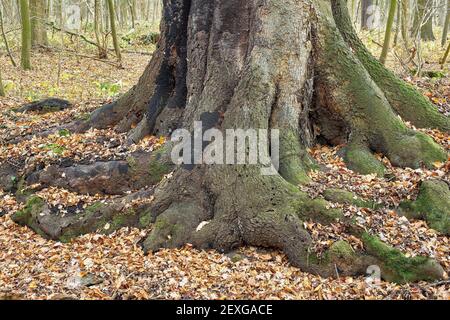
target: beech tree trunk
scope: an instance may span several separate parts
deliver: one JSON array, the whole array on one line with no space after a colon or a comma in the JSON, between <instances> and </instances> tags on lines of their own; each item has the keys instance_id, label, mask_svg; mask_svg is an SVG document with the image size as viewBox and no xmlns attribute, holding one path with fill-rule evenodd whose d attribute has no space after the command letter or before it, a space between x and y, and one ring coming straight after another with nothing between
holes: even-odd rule
<instances>
[{"instance_id":1,"label":"beech tree trunk","mask_svg":"<svg viewBox=\"0 0 450 320\"><path fill-rule=\"evenodd\" d=\"M45 25L47 16L46 15L45 0L30 0L30 10L31 32L31 43L33 47L44 46L48 46L48 42L47 33Z\"/></svg>"},{"instance_id":2,"label":"beech tree trunk","mask_svg":"<svg viewBox=\"0 0 450 320\"><path fill-rule=\"evenodd\" d=\"M387 57L390 47L391 42L390 41L392 33L392 27L394 23L396 11L397 9L397 1L395 0L390 0L390 6L389 10L387 23L386 27L385 36L384 42L381 55L380 58L380 62L384 65L386 61ZM397 29L398 31L398 26Z\"/></svg>"},{"instance_id":3,"label":"beech tree trunk","mask_svg":"<svg viewBox=\"0 0 450 320\"><path fill-rule=\"evenodd\" d=\"M428 0L418 0L417 6L418 6L415 17L414 22L414 37L419 31L422 40L427 41L432 41L436 40L433 30L433 2Z\"/></svg>"},{"instance_id":4,"label":"beech tree trunk","mask_svg":"<svg viewBox=\"0 0 450 320\"><path fill-rule=\"evenodd\" d=\"M430 167L437 161L446 161L448 155L430 137L407 128L401 118L419 127L437 128L449 132L449 121L428 100L385 68L366 49L353 30L345 0L249 0L164 0L159 46L138 84L120 99L95 111L87 121L73 124L72 130L85 130L91 127L103 128L114 126L117 130L129 133L129 143L136 142L148 135L169 135L174 129L183 128L192 131L194 121L202 121L204 130L214 128L222 132L228 129L278 129L280 133L279 174L266 176L260 174L261 165L175 165L170 161L171 142L151 154L135 153L126 160L65 168L53 166L24 177L23 183L60 186L79 192L119 194L130 189L144 189L107 204L100 203L75 216L49 214L49 207L38 197L29 198L25 209L13 216L16 221L29 226L44 236L64 241L84 233L100 230L109 232L121 226L153 227L142 244L146 251L177 247L190 243L201 249L212 248L225 252L243 245L269 247L284 250L292 264L306 271L326 276L364 273L369 265L380 265L383 279L399 282L439 279L444 275L440 263L426 257L408 258L344 216L340 210L331 209L327 201L316 199L299 190L298 185L309 181L307 172L316 165L305 150L319 137L331 144L345 144L344 157L349 167L357 172L384 175L384 165L374 156L374 152L385 154L395 166L418 168L422 165ZM310 219L326 225L340 220L346 227L346 232L360 238L365 248L356 252L344 241L336 242L322 259L311 251L312 239L302 223ZM125 204L142 197L152 198L148 203L130 209Z\"/></svg>"},{"instance_id":5,"label":"beech tree trunk","mask_svg":"<svg viewBox=\"0 0 450 320\"><path fill-rule=\"evenodd\" d=\"M21 65L24 70L28 70L31 69L31 52L30 54L31 48L31 26L30 19L29 6L28 1L24 0L20 0L21 25L22 30L21 35Z\"/></svg>"}]
</instances>

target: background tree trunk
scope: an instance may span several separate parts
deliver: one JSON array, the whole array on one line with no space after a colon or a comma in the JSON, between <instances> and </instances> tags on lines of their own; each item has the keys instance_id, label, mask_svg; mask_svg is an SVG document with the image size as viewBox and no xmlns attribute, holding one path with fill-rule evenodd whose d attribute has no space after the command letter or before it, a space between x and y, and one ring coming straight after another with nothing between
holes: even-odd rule
<instances>
[{"instance_id":1,"label":"background tree trunk","mask_svg":"<svg viewBox=\"0 0 450 320\"><path fill-rule=\"evenodd\" d=\"M136 23L136 1L134 0L128 0L128 4L130 9L131 18L132 22L132 27L134 30Z\"/></svg>"},{"instance_id":2,"label":"background tree trunk","mask_svg":"<svg viewBox=\"0 0 450 320\"><path fill-rule=\"evenodd\" d=\"M106 41L101 41L105 38L102 38L102 22L101 5L98 0L94 0L94 30L96 41L98 51L98 55L100 59L104 59L107 58L107 43L104 42Z\"/></svg>"},{"instance_id":3,"label":"background tree trunk","mask_svg":"<svg viewBox=\"0 0 450 320\"><path fill-rule=\"evenodd\" d=\"M433 7L433 1L427 0L417 0L417 10L415 15L414 24L414 37L420 32L421 39L425 41L434 41L435 37L433 31L433 18L432 20L434 10Z\"/></svg>"},{"instance_id":4,"label":"background tree trunk","mask_svg":"<svg viewBox=\"0 0 450 320\"><path fill-rule=\"evenodd\" d=\"M40 46L48 46L48 42L47 33L45 25L47 21L46 8L44 0L30 0L30 9L31 31L31 43L33 47Z\"/></svg>"},{"instance_id":5,"label":"background tree trunk","mask_svg":"<svg viewBox=\"0 0 450 320\"><path fill-rule=\"evenodd\" d=\"M116 28L115 19L115 10L113 0L107 0L107 1L109 12L110 25L113 42L114 47L118 61L121 61L121 53L120 46L118 40Z\"/></svg>"},{"instance_id":6,"label":"background tree trunk","mask_svg":"<svg viewBox=\"0 0 450 320\"><path fill-rule=\"evenodd\" d=\"M448 58L450 51L450 42L449 42L445 53L444 54L444 55L441 61L442 68L443 68Z\"/></svg>"},{"instance_id":7,"label":"background tree trunk","mask_svg":"<svg viewBox=\"0 0 450 320\"><path fill-rule=\"evenodd\" d=\"M448 31L450 24L450 0L448 0L446 10L447 12L444 24L443 32L442 36L441 45L444 47L446 45L448 36Z\"/></svg>"},{"instance_id":8,"label":"background tree trunk","mask_svg":"<svg viewBox=\"0 0 450 320\"><path fill-rule=\"evenodd\" d=\"M380 57L380 61L384 66L390 47L390 42L392 31L392 27L394 23L396 10L397 8L397 1L395 0L390 0L390 6L388 16L387 25L386 23L385 37L381 55Z\"/></svg>"},{"instance_id":9,"label":"background tree trunk","mask_svg":"<svg viewBox=\"0 0 450 320\"><path fill-rule=\"evenodd\" d=\"M401 10L401 32L404 43L406 48L409 48L409 13L410 1L408 0L403 0L400 2Z\"/></svg>"},{"instance_id":10,"label":"background tree trunk","mask_svg":"<svg viewBox=\"0 0 450 320\"><path fill-rule=\"evenodd\" d=\"M22 25L22 37L21 60L21 65L24 70L32 69L31 68L31 31L30 16L29 9L28 0L20 0L21 23Z\"/></svg>"}]
</instances>

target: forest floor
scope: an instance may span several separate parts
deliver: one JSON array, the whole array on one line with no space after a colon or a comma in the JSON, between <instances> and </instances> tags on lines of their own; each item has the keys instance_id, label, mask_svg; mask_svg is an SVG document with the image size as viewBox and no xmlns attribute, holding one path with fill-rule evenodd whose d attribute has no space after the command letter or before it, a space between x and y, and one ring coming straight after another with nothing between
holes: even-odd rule
<instances>
[{"instance_id":1,"label":"forest floor","mask_svg":"<svg viewBox=\"0 0 450 320\"><path fill-rule=\"evenodd\" d=\"M283 254L276 251L247 247L226 255L211 251L199 251L187 246L180 249L165 250L145 256L138 243L148 231L129 228L123 228L108 236L100 233L82 236L65 244L44 239L26 227L19 226L10 219L11 214L24 206L15 196L0 190L0 299L195 299L199 298L216 299L449 299L450 285L449 281L400 285L384 282L368 284L366 276L354 277L324 278L305 273L291 266ZM126 137L111 130L91 130L82 134L73 134L65 131L46 137L35 136L18 144L2 143L8 139L37 133L41 130L87 116L93 109L126 91L136 82L149 60L149 56L129 53L124 54L122 70L111 64L88 58L49 51L33 53L34 70L26 72L12 67L6 56L0 57L0 62L8 96L0 99L0 164L7 161L27 171L54 163L88 163L100 160L119 159L138 149L152 150L165 140L160 137L149 137L140 143L126 148L121 143ZM415 199L420 181L433 178L443 179L450 183L450 163L436 163L434 170L393 168L387 159L383 159L389 170L389 179L359 175L347 169L338 154L339 147L317 146L309 151L326 170L310 172L312 183L302 188L314 197L320 197L325 188L341 188L354 192L364 199L373 200L384 205L384 209L363 209L352 206L341 206L346 215L356 217L358 222L387 242L409 255L428 255L436 258L450 274L450 245L448 237L440 235L421 221L409 221L396 215L393 209L404 199ZM441 112L450 115L450 80L447 68L436 78L404 76L434 102ZM37 192L54 208L61 211L75 210L97 201L109 201L111 196L76 194L63 189L49 188ZM12 111L24 103L48 96L56 96L77 102L72 109L49 114L17 113ZM305 227L311 232L316 244L315 248L319 253L343 237L355 247L361 246L358 239L341 234L339 224L328 227L305 221ZM441 132L427 130L437 142L450 152L450 136ZM438 65L428 64L429 69L436 69ZM431 54L430 60L437 61Z\"/></svg>"}]
</instances>

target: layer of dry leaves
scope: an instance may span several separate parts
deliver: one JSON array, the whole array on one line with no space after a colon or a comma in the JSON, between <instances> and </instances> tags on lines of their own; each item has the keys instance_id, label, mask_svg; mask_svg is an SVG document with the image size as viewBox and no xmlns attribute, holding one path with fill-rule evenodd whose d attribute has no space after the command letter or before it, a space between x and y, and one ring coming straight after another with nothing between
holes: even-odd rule
<instances>
[{"instance_id":1,"label":"layer of dry leaves","mask_svg":"<svg viewBox=\"0 0 450 320\"><path fill-rule=\"evenodd\" d=\"M199 251L187 246L181 249L165 250L145 256L138 243L148 231L125 228L110 235L88 234L65 244L43 239L25 227L21 227L12 222L9 215L22 207L15 197L0 190L0 298L53 299L69 298L84 299L293 299L449 299L449 281L400 285L382 282L374 286L367 285L365 277L328 279L304 273L289 265L285 256L279 252L248 247L227 255L211 251ZM448 238L438 234L421 221L408 221L397 216L393 209L401 200L414 198L417 194L419 181L436 177L449 182L449 163L436 163L436 170L392 168L387 159L383 159L390 171L390 179L359 175L347 169L338 154L339 147L318 146L309 151L325 170L311 172L312 183L302 188L314 197L320 197L323 191L329 187L347 189L366 199L384 203L384 209L375 210L332 204L343 209L347 216L356 216L358 222L387 242L411 256L424 254L437 258L449 273L450 267L450 251ZM70 77L58 89L58 95L78 102L74 109L46 115L17 114L10 111L27 100L23 90L33 88L41 97L47 93L45 81L54 81L50 63L56 56L51 53L39 53L40 66L28 74L9 68L2 72L4 77L17 83L7 99L0 99L0 138L4 141L9 138L28 134L63 123L87 113L110 98L97 91L94 79L102 79L107 82L122 81L121 93L125 91L138 79L149 57L128 54L125 58L125 71L93 60L64 58L63 73L70 73ZM121 159L131 152L141 149L148 150L163 142L157 137L147 139L139 144L126 148L122 143L125 137L111 130L91 130L82 134L56 134L45 137L35 137L15 145L0 144L0 162L12 162L25 172L54 163L87 163L100 160ZM360 240L342 233L340 224L327 227L311 222L304 222L315 241L315 250L320 253L338 239L345 239L356 247L361 246ZM57 188L40 190L39 195L60 210L109 198L101 195L81 195ZM445 114L449 109L448 81L429 96ZM450 136L437 131L428 131L441 145L450 151ZM429 81L424 80L417 84L428 90L432 87ZM0 65L8 65L6 58L1 57Z\"/></svg>"}]
</instances>

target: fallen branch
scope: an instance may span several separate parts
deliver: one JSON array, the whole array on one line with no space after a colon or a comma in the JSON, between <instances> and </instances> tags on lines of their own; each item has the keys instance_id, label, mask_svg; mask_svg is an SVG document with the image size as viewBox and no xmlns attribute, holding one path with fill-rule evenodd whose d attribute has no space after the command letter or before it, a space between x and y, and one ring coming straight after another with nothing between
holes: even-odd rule
<instances>
[{"instance_id":1,"label":"fallen branch","mask_svg":"<svg viewBox=\"0 0 450 320\"><path fill-rule=\"evenodd\" d=\"M94 46L98 48L100 48L98 44L91 40L87 38L84 35L66 30L62 30L62 29L57 27L53 24L48 22L45 24L51 27L55 30L61 32L63 32L72 36L78 37L85 41L85 42ZM152 54L153 53L143 51L123 50L123 52L128 53L134 54L147 55L151 56ZM114 51L114 49L112 48L107 48L108 51Z\"/></svg>"},{"instance_id":2,"label":"fallen branch","mask_svg":"<svg viewBox=\"0 0 450 320\"><path fill-rule=\"evenodd\" d=\"M90 40L84 36L84 35L73 32L67 30L63 30L63 29L57 27L52 23L45 22L45 24L51 27L55 30L57 31L66 33L72 36L75 36L80 38L89 44L98 47L98 44L91 40Z\"/></svg>"},{"instance_id":3,"label":"fallen branch","mask_svg":"<svg viewBox=\"0 0 450 320\"><path fill-rule=\"evenodd\" d=\"M103 59L93 56L80 54L72 50L66 49L59 49L53 48L46 46L42 46L41 44L41 47L54 50L57 51L63 51L75 56L83 58L93 59L94 60L108 64L118 68L123 68L122 65Z\"/></svg>"}]
</instances>

